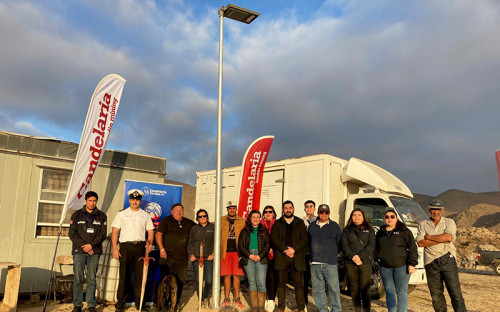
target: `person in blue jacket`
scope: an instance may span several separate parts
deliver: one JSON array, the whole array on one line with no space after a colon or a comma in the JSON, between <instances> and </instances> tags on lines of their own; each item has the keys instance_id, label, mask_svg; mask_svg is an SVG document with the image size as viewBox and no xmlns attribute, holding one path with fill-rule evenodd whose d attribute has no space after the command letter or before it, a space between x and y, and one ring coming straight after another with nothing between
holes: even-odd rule
<instances>
[{"instance_id":1,"label":"person in blue jacket","mask_svg":"<svg viewBox=\"0 0 500 312\"><path fill-rule=\"evenodd\" d=\"M340 291L337 261L341 238L341 230L338 224L334 221L330 220L330 209L328 205L323 204L318 207L318 217L316 221L309 224L308 231L310 241L311 259L312 293L316 306L320 312L337 311L341 311ZM327 286L330 300L330 306L331 310L328 309L326 292L325 291L325 281Z\"/></svg>"}]
</instances>

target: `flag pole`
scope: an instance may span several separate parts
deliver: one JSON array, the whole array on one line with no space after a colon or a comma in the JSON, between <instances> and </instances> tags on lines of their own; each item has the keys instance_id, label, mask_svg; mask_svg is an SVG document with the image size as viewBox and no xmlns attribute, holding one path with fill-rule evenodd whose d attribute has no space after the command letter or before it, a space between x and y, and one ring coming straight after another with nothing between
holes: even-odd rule
<instances>
[{"instance_id":1,"label":"flag pole","mask_svg":"<svg viewBox=\"0 0 500 312\"><path fill-rule=\"evenodd\" d=\"M50 272L48 285L46 291L44 302L43 312L47 311L46 310L49 293L52 283L54 276L54 266L61 234L62 232L62 225L66 216L67 208L69 197L69 191L71 188L75 171L76 164L76 160L78 159L81 152L80 146L87 126L87 121L91 110L92 102L96 93L104 78L103 78L94 91L91 100L87 113L85 121L84 128L81 135L80 142L75 159L70 181L66 195L65 201L61 215L58 228L58 232L55 249L54 250L54 254Z\"/></svg>"},{"instance_id":2,"label":"flag pole","mask_svg":"<svg viewBox=\"0 0 500 312\"><path fill-rule=\"evenodd\" d=\"M74 178L80 156L82 152L83 140L88 131L88 127L91 127L89 117L92 111L94 99L97 93L102 91L102 87L105 83L109 83L113 79L119 79L124 85L125 79L117 74L110 74L101 79L94 91L91 98L79 144L70 180L66 194L65 202L62 210L58 228L58 232L54 254L50 272L48 285L46 291L43 312L45 312L50 289L54 278L54 266L61 234L62 234L62 226L65 219L70 199L72 188ZM102 145L102 153L93 172L95 173L104 153L107 140L106 136ZM114 114L116 114L121 96L121 93L123 89L123 85L120 85L118 93L118 98ZM112 126L113 121L111 121L108 131L108 137ZM90 185L93 175L88 178L88 183Z\"/></svg>"}]
</instances>

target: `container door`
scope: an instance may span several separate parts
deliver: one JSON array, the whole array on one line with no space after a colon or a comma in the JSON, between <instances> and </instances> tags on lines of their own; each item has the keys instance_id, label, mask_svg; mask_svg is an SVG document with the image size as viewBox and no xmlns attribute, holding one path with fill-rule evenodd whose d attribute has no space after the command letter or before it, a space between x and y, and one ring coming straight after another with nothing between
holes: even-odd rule
<instances>
[{"instance_id":1,"label":"container door","mask_svg":"<svg viewBox=\"0 0 500 312\"><path fill-rule=\"evenodd\" d=\"M281 211L281 207L284 200L283 197L284 173L284 169L280 169L278 170L264 171L260 207L261 212L266 205L272 205L276 211Z\"/></svg>"}]
</instances>

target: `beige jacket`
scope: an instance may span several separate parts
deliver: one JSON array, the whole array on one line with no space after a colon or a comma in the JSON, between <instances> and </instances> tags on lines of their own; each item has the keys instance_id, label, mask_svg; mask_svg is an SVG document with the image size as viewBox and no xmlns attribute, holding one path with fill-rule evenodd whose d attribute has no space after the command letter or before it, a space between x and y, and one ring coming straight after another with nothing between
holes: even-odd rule
<instances>
[{"instance_id":1,"label":"beige jacket","mask_svg":"<svg viewBox=\"0 0 500 312\"><path fill-rule=\"evenodd\" d=\"M227 248L227 243L229 231L229 222L227 219L227 215L221 218L221 259L225 259L226 252ZM236 239L236 246L238 246L238 241L241 230L244 228L245 224L245 219L241 218L242 217L237 216L235 221L234 222L234 227Z\"/></svg>"}]
</instances>

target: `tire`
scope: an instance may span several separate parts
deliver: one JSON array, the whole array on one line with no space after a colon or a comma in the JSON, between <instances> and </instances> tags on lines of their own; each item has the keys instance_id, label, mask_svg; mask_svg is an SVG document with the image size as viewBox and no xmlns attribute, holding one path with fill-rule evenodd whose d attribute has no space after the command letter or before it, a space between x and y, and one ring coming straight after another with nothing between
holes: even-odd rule
<instances>
[{"instance_id":1,"label":"tire","mask_svg":"<svg viewBox=\"0 0 500 312\"><path fill-rule=\"evenodd\" d=\"M495 273L498 275L500 275L500 262L497 262L493 264L493 268Z\"/></svg>"},{"instance_id":2,"label":"tire","mask_svg":"<svg viewBox=\"0 0 500 312\"><path fill-rule=\"evenodd\" d=\"M409 294L415 290L417 286L418 285L408 285L408 288L407 293Z\"/></svg>"}]
</instances>

